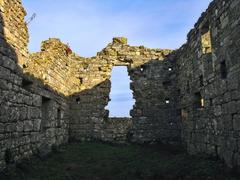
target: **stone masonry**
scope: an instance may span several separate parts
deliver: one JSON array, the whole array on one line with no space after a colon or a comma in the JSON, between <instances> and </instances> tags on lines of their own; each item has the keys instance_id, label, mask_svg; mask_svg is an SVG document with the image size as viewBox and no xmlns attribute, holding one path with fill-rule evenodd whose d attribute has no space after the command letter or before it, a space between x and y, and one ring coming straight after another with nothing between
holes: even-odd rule
<instances>
[{"instance_id":1,"label":"stone masonry","mask_svg":"<svg viewBox=\"0 0 240 180\"><path fill-rule=\"evenodd\" d=\"M97 140L115 143L156 143L183 144L190 153L206 153L221 158L231 167L240 165L240 51L240 0L214 0L200 18L188 35L187 43L177 50L159 49L150 49L143 46L129 46L126 38L117 37L94 57L88 58L82 57L71 51L70 47L54 37L42 43L40 52L30 54L27 47L29 39L27 26L24 20L26 13L23 8L20 0L0 0L1 25L0 38L0 94L0 169L35 154L46 154L55 146L65 143L70 139L77 140ZM130 113L132 118L109 118L109 112L105 109L110 100L109 96L111 88L110 76L113 66L126 66L131 80L130 88L133 92L133 96L136 102Z\"/></svg>"},{"instance_id":2,"label":"stone masonry","mask_svg":"<svg viewBox=\"0 0 240 180\"><path fill-rule=\"evenodd\" d=\"M20 0L0 0L0 19L1 24L0 37L1 41L0 46L0 103L0 169L3 169L7 165L19 161L24 158L27 158L34 154L44 154L50 151L52 146L61 144L67 142L68 138L69 120L68 113L69 105L67 99L64 95L57 92L49 86L44 85L43 81L34 77L32 74L24 73L23 67L30 57L27 49L28 39L28 32L24 17L26 13L23 8Z\"/></svg>"},{"instance_id":3,"label":"stone masonry","mask_svg":"<svg viewBox=\"0 0 240 180\"><path fill-rule=\"evenodd\" d=\"M240 47L240 0L230 0L226 1L220 0L215 0L210 5L206 12L202 14L202 16L188 35L188 40L186 44L182 46L179 50L175 51L173 55L176 62L177 80L177 85L180 96L180 100L178 105L178 109L182 117L182 139L187 148L190 153L198 153L203 152L224 159L229 166L240 165L240 115Z\"/></svg>"}]
</instances>

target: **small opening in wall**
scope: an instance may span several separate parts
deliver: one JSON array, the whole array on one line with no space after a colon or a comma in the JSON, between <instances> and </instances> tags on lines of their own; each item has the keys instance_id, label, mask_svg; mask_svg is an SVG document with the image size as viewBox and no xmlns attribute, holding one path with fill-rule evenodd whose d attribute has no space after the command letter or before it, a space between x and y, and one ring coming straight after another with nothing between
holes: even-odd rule
<instances>
[{"instance_id":1,"label":"small opening in wall","mask_svg":"<svg viewBox=\"0 0 240 180\"><path fill-rule=\"evenodd\" d=\"M168 98L166 98L165 101L166 104L170 104L170 99Z\"/></svg>"},{"instance_id":2,"label":"small opening in wall","mask_svg":"<svg viewBox=\"0 0 240 180\"><path fill-rule=\"evenodd\" d=\"M80 77L79 80L81 85L82 83L83 85L83 78Z\"/></svg>"},{"instance_id":3,"label":"small opening in wall","mask_svg":"<svg viewBox=\"0 0 240 180\"><path fill-rule=\"evenodd\" d=\"M202 26L201 31L201 37L202 53L205 54L212 53L212 49L211 36L210 26L208 21Z\"/></svg>"},{"instance_id":4,"label":"small opening in wall","mask_svg":"<svg viewBox=\"0 0 240 180\"><path fill-rule=\"evenodd\" d=\"M41 109L42 115L41 126L41 130L45 130L47 126L47 124L49 120L49 116L51 112L50 113L51 103L51 99L46 97L42 97L42 104Z\"/></svg>"},{"instance_id":5,"label":"small opening in wall","mask_svg":"<svg viewBox=\"0 0 240 180\"><path fill-rule=\"evenodd\" d=\"M169 80L170 81L165 81L162 83L165 88L167 88L171 86L172 84L173 83Z\"/></svg>"},{"instance_id":6,"label":"small opening in wall","mask_svg":"<svg viewBox=\"0 0 240 180\"><path fill-rule=\"evenodd\" d=\"M198 92L194 94L194 98L195 102L194 101L195 108L199 109L200 108L204 108L205 104L205 102L203 98L202 97L200 92Z\"/></svg>"},{"instance_id":7,"label":"small opening in wall","mask_svg":"<svg viewBox=\"0 0 240 180\"><path fill-rule=\"evenodd\" d=\"M97 68L99 69L97 70L102 71L102 68L100 67Z\"/></svg>"},{"instance_id":8,"label":"small opening in wall","mask_svg":"<svg viewBox=\"0 0 240 180\"><path fill-rule=\"evenodd\" d=\"M213 99L211 98L210 97L209 102L210 106L213 106Z\"/></svg>"},{"instance_id":9,"label":"small opening in wall","mask_svg":"<svg viewBox=\"0 0 240 180\"><path fill-rule=\"evenodd\" d=\"M23 88L27 88L31 86L33 83L32 81L26 79L22 79L22 86Z\"/></svg>"},{"instance_id":10,"label":"small opening in wall","mask_svg":"<svg viewBox=\"0 0 240 180\"><path fill-rule=\"evenodd\" d=\"M222 79L226 79L228 74L227 72L227 68L225 60L223 61L222 61L220 65L221 77Z\"/></svg>"},{"instance_id":11,"label":"small opening in wall","mask_svg":"<svg viewBox=\"0 0 240 180\"><path fill-rule=\"evenodd\" d=\"M203 75L200 75L199 78L200 83L200 87L204 86L204 84Z\"/></svg>"},{"instance_id":12,"label":"small opening in wall","mask_svg":"<svg viewBox=\"0 0 240 180\"><path fill-rule=\"evenodd\" d=\"M79 104L80 104L80 97L77 97L76 99L76 103Z\"/></svg>"},{"instance_id":13,"label":"small opening in wall","mask_svg":"<svg viewBox=\"0 0 240 180\"><path fill-rule=\"evenodd\" d=\"M12 153L10 149L6 149L5 151L4 158L5 162L7 165L13 162L13 158Z\"/></svg>"},{"instance_id":14,"label":"small opening in wall","mask_svg":"<svg viewBox=\"0 0 240 180\"><path fill-rule=\"evenodd\" d=\"M58 108L57 111L57 126L60 127L61 127L61 126L62 112L60 108Z\"/></svg>"},{"instance_id":15,"label":"small opening in wall","mask_svg":"<svg viewBox=\"0 0 240 180\"><path fill-rule=\"evenodd\" d=\"M88 70L89 65L86 63L83 64L83 69L86 70Z\"/></svg>"},{"instance_id":16,"label":"small opening in wall","mask_svg":"<svg viewBox=\"0 0 240 180\"><path fill-rule=\"evenodd\" d=\"M168 70L170 72L173 70L172 67L169 67Z\"/></svg>"},{"instance_id":17,"label":"small opening in wall","mask_svg":"<svg viewBox=\"0 0 240 180\"><path fill-rule=\"evenodd\" d=\"M140 71L143 72L146 70L146 66L145 65L141 65L140 67Z\"/></svg>"},{"instance_id":18,"label":"small opening in wall","mask_svg":"<svg viewBox=\"0 0 240 180\"><path fill-rule=\"evenodd\" d=\"M181 95L181 89L177 89L177 96L180 97Z\"/></svg>"},{"instance_id":19,"label":"small opening in wall","mask_svg":"<svg viewBox=\"0 0 240 180\"><path fill-rule=\"evenodd\" d=\"M57 118L60 119L61 119L61 109L59 107L57 110Z\"/></svg>"}]
</instances>

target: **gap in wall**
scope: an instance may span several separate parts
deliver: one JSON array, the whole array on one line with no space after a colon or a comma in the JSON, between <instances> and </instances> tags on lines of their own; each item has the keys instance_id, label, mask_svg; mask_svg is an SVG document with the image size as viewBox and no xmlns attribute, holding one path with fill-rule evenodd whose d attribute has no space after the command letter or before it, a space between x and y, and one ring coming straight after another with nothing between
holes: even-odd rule
<instances>
[{"instance_id":1,"label":"gap in wall","mask_svg":"<svg viewBox=\"0 0 240 180\"><path fill-rule=\"evenodd\" d=\"M114 66L111 73L111 77L110 82L111 80L111 85L110 100L107 107L105 108L109 110L109 117L131 117L130 115L130 111L135 103L135 101L133 98L132 90L130 88L130 82L131 82L130 78L128 74L127 66Z\"/></svg>"}]
</instances>

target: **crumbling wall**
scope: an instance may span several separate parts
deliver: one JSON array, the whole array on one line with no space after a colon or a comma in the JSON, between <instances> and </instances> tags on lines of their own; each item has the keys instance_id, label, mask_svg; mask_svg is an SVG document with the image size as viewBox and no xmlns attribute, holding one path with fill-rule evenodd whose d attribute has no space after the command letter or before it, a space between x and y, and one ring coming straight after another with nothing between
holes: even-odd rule
<instances>
[{"instance_id":1,"label":"crumbling wall","mask_svg":"<svg viewBox=\"0 0 240 180\"><path fill-rule=\"evenodd\" d=\"M58 145L67 141L69 136L74 139L83 140L97 139L105 141L125 143L127 141L138 143L160 142L167 143L178 143L182 140L190 153L206 152L224 159L229 166L240 165L239 138L240 122L240 63L239 59L240 35L240 2L236 0L217 0L213 1L188 35L188 42L176 51L161 49L150 49L143 46L128 46L126 38L116 38L94 57L86 58L77 55L66 45L57 39L50 39L42 43L41 52L29 54L27 49L28 39L28 32L24 17L26 13L22 7L20 0L1 0L0 5L1 30L0 35L1 40L0 47L0 85L0 170L8 164L18 161L35 153L45 153L49 151L52 145ZM109 118L108 112L105 108L110 100L109 95L111 87L110 77L113 66L127 66L129 75L132 81L130 85L136 102L131 112L131 118Z\"/></svg>"},{"instance_id":2,"label":"crumbling wall","mask_svg":"<svg viewBox=\"0 0 240 180\"><path fill-rule=\"evenodd\" d=\"M132 81L130 87L133 91L133 95L136 102L135 106L131 111L132 120L133 122L128 133L128 139L133 142L141 143L157 141L168 142L178 142L180 135L180 126L176 119L177 115L175 98L176 94L175 87L175 78L174 62L170 61L164 60L171 51L162 49L149 49L142 46L139 47L129 46L126 38L113 38L113 42L111 43L94 57L87 59L75 66L77 69L73 70L78 74L80 73L82 91L75 93L70 97L72 120L71 118L70 133L72 138L81 139L86 139L90 140L92 138L104 140L104 136L106 133L104 129L105 124L108 117L108 110L104 110L109 101L109 95L111 86L110 77L113 66L127 66L130 78ZM85 72L81 71L77 72L78 69L84 68L83 64L85 64Z\"/></svg>"},{"instance_id":3,"label":"crumbling wall","mask_svg":"<svg viewBox=\"0 0 240 180\"><path fill-rule=\"evenodd\" d=\"M240 45L240 0L234 0L224 1L222 0L215 0L195 25L195 28L190 31L187 43L174 53L177 64L177 76L180 95L179 109L178 110L181 114L182 124L183 122L182 138L186 145L189 152L194 153L204 152L224 159L229 166L240 165L239 139L240 111L240 53L239 49Z\"/></svg>"},{"instance_id":4,"label":"crumbling wall","mask_svg":"<svg viewBox=\"0 0 240 180\"><path fill-rule=\"evenodd\" d=\"M68 138L68 120L67 113L68 105L65 97L54 92L51 87L43 85L42 81L33 77L31 74L24 74L22 69L28 61L29 54L27 49L28 39L28 32L24 17L26 13L23 8L20 0L2 0L0 3L0 36L1 40L0 47L0 95L0 165L0 169L2 169L8 165L29 157L33 154L38 153L45 153L49 151L52 145L57 145L66 142Z\"/></svg>"},{"instance_id":5,"label":"crumbling wall","mask_svg":"<svg viewBox=\"0 0 240 180\"><path fill-rule=\"evenodd\" d=\"M177 91L175 77L176 79L175 68L175 62L170 59L170 57L165 57L165 60L162 61L157 59L153 59L142 65L140 67L134 68L130 71L130 76L132 80L131 89L133 90L136 101L134 108L131 113L133 121L133 125L129 134L131 142L142 143L156 142L169 143L179 143L180 141L181 125L178 116L176 107L177 101L178 92Z\"/></svg>"},{"instance_id":6,"label":"crumbling wall","mask_svg":"<svg viewBox=\"0 0 240 180\"><path fill-rule=\"evenodd\" d=\"M79 80L71 69L75 65L74 62L81 58L76 55L70 51L68 46L62 43L59 39L52 38L48 40L43 42L42 41L41 52L34 53L30 54L29 58L25 65L24 71L43 81L45 85L47 85L57 92L67 96L75 91L76 92L80 91L80 85Z\"/></svg>"}]
</instances>

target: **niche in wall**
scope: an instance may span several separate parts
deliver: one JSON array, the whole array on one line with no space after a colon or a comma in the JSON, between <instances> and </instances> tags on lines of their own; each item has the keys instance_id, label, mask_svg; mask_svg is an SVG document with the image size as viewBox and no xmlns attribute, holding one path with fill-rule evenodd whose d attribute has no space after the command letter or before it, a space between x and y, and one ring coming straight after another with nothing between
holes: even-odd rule
<instances>
[{"instance_id":1,"label":"niche in wall","mask_svg":"<svg viewBox=\"0 0 240 180\"><path fill-rule=\"evenodd\" d=\"M51 105L51 99L46 97L42 97L42 103L41 110L42 114L41 127L41 131L45 131L47 129L49 121L50 121Z\"/></svg>"},{"instance_id":2,"label":"niche in wall","mask_svg":"<svg viewBox=\"0 0 240 180\"><path fill-rule=\"evenodd\" d=\"M200 109L204 108L205 104L205 102L203 98L202 97L201 93L199 92L198 92L194 94L194 105L196 109Z\"/></svg>"},{"instance_id":3,"label":"niche in wall","mask_svg":"<svg viewBox=\"0 0 240 180\"><path fill-rule=\"evenodd\" d=\"M146 70L147 66L145 65L141 65L140 68L140 72L144 72Z\"/></svg>"},{"instance_id":4,"label":"niche in wall","mask_svg":"<svg viewBox=\"0 0 240 180\"><path fill-rule=\"evenodd\" d=\"M22 81L22 86L24 89L28 89L32 86L30 85L33 85L33 82L27 79L23 78Z\"/></svg>"},{"instance_id":5,"label":"niche in wall","mask_svg":"<svg viewBox=\"0 0 240 180\"><path fill-rule=\"evenodd\" d=\"M57 127L61 127L61 121L63 117L63 113L60 107L57 109Z\"/></svg>"},{"instance_id":6,"label":"niche in wall","mask_svg":"<svg viewBox=\"0 0 240 180\"><path fill-rule=\"evenodd\" d=\"M220 67L221 79L226 79L228 74L226 63L225 59L224 61L223 61L220 63Z\"/></svg>"},{"instance_id":7,"label":"niche in wall","mask_svg":"<svg viewBox=\"0 0 240 180\"><path fill-rule=\"evenodd\" d=\"M203 75L200 75L199 77L199 81L200 87L204 86L204 82Z\"/></svg>"}]
</instances>

